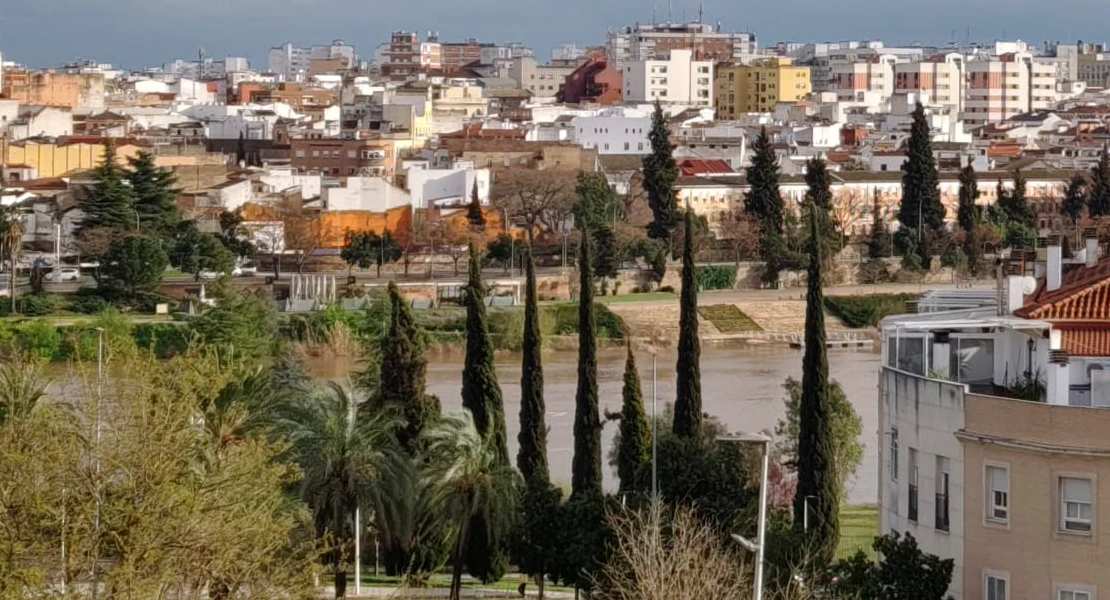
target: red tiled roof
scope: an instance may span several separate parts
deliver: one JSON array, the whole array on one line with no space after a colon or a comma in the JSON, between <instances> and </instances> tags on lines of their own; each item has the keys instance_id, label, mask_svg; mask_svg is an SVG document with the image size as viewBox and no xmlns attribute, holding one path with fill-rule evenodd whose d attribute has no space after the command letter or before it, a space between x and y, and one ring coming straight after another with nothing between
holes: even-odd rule
<instances>
[{"instance_id":1,"label":"red tiled roof","mask_svg":"<svg viewBox=\"0 0 1110 600\"><path fill-rule=\"evenodd\" d=\"M704 174L728 174L735 173L727 161L720 159L687 159L679 162L677 165L682 176L692 176Z\"/></svg>"},{"instance_id":2,"label":"red tiled roof","mask_svg":"<svg viewBox=\"0 0 1110 600\"><path fill-rule=\"evenodd\" d=\"M1023 307L1015 311L1015 315L1025 318L1055 321L1097 321L1105 323L1110 320L1110 255L1102 259L1092 267L1081 266L1063 274L1059 290L1047 291L1043 279Z\"/></svg>"},{"instance_id":3,"label":"red tiled roof","mask_svg":"<svg viewBox=\"0 0 1110 600\"><path fill-rule=\"evenodd\" d=\"M1085 326L1077 329L1061 328L1061 348L1073 356L1110 357L1110 328L1097 326Z\"/></svg>"}]
</instances>

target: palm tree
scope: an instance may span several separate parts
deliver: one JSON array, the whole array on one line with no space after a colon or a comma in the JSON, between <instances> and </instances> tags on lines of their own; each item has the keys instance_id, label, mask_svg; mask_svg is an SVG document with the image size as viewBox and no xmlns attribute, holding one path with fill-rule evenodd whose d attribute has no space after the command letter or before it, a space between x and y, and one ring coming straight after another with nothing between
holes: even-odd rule
<instances>
[{"instance_id":1,"label":"palm tree","mask_svg":"<svg viewBox=\"0 0 1110 600\"><path fill-rule=\"evenodd\" d=\"M48 383L40 378L40 367L35 363L25 363L18 361L0 363L0 426L10 419L26 417L45 396Z\"/></svg>"},{"instance_id":2,"label":"palm tree","mask_svg":"<svg viewBox=\"0 0 1110 600\"><path fill-rule=\"evenodd\" d=\"M26 229L18 206L14 205L0 210L0 235L3 239L3 244L6 248L10 268L9 295L13 314L16 308L16 260L21 252L22 240Z\"/></svg>"},{"instance_id":3,"label":"palm tree","mask_svg":"<svg viewBox=\"0 0 1110 600\"><path fill-rule=\"evenodd\" d=\"M407 460L399 451L395 439L396 420L389 414L368 415L358 410L361 401L353 397L345 387L332 383L325 387L314 390L309 398L293 407L282 419L278 429L290 443L290 453L304 473L300 488L301 496L311 510L317 535L330 541L333 545L324 557L332 567L335 579L335 597L345 595L347 549L353 542L355 509L361 506L369 508L378 516L386 517L392 513L386 500L388 487L405 478ZM380 518L376 525L382 529L392 521L388 518Z\"/></svg>"},{"instance_id":4,"label":"palm tree","mask_svg":"<svg viewBox=\"0 0 1110 600\"><path fill-rule=\"evenodd\" d=\"M440 513L449 519L457 529L452 556L453 564L450 596L451 600L458 600L461 592L461 581L469 534L468 527L473 517L481 514L491 529L504 524L492 521L512 514L515 508L514 473L509 465L505 463L492 437L486 439L478 432L470 412L465 410L462 414L444 416L437 425L426 431L427 451L424 478L435 492L436 503L440 508Z\"/></svg>"}]
</instances>

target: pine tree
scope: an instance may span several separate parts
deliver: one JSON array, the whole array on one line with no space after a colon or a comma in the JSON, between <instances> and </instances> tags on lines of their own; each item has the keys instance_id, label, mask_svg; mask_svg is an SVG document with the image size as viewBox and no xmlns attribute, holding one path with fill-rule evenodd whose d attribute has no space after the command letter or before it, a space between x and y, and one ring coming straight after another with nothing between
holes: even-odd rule
<instances>
[{"instance_id":1,"label":"pine tree","mask_svg":"<svg viewBox=\"0 0 1110 600\"><path fill-rule=\"evenodd\" d=\"M676 372L677 389L673 427L673 431L677 436L692 438L699 433L702 420L702 402L700 368L700 343L698 331L697 298L697 281L693 253L693 210L687 210L685 217L685 230L682 263L680 307L680 326Z\"/></svg>"},{"instance_id":2,"label":"pine tree","mask_svg":"<svg viewBox=\"0 0 1110 600\"><path fill-rule=\"evenodd\" d=\"M946 211L940 200L938 184L939 180L935 159L931 145L930 127L925 114L923 105L919 103L913 113L911 131L907 151L907 159L902 166L902 197L898 217L903 227L919 231L917 235L923 235L923 230L940 231L944 229ZM927 258L927 254L922 254L923 258Z\"/></svg>"},{"instance_id":3,"label":"pine tree","mask_svg":"<svg viewBox=\"0 0 1110 600\"><path fill-rule=\"evenodd\" d=\"M678 223L678 206L675 198L674 185L678 175L678 170L674 159L665 117L660 104L656 102L649 138L653 152L643 158L643 187L648 196L648 202L653 214L653 220L648 229L649 238L668 240Z\"/></svg>"},{"instance_id":4,"label":"pine tree","mask_svg":"<svg viewBox=\"0 0 1110 600\"><path fill-rule=\"evenodd\" d=\"M164 238L168 236L180 220L180 212L176 201L179 190L175 187L177 182L176 176L170 170L156 166L153 154L141 150L136 156L127 158L131 170L125 175L134 196L134 205L143 234Z\"/></svg>"},{"instance_id":5,"label":"pine tree","mask_svg":"<svg viewBox=\"0 0 1110 600\"><path fill-rule=\"evenodd\" d=\"M424 333L414 319L409 304L400 294L396 285L391 281L388 288L389 300L391 304L391 319L388 331L381 345L380 388L377 405L383 408L400 410L406 426L398 433L398 440L410 454L414 454L420 433L440 414L440 404L437 398L426 393L426 380L427 360L424 354L426 343Z\"/></svg>"},{"instance_id":6,"label":"pine tree","mask_svg":"<svg viewBox=\"0 0 1110 600\"><path fill-rule=\"evenodd\" d=\"M545 422L544 377L542 362L542 339L540 327L534 258L529 244L525 250L526 279L522 355L520 430L518 435L519 449L517 459L517 466L526 482L539 475L545 480L549 479L546 445L547 441L547 427Z\"/></svg>"},{"instance_id":7,"label":"pine tree","mask_svg":"<svg viewBox=\"0 0 1110 600\"><path fill-rule=\"evenodd\" d=\"M1087 182L1086 178L1082 175L1077 174L1071 178L1066 188L1063 201L1060 208L1061 214L1067 216L1071 221L1074 227L1082 216L1087 202L1086 194Z\"/></svg>"},{"instance_id":8,"label":"pine tree","mask_svg":"<svg viewBox=\"0 0 1110 600\"><path fill-rule=\"evenodd\" d=\"M648 492L641 479L644 467L651 459L651 430L644 406L640 382L631 343L627 344L627 352L622 391L622 409L620 415L619 443L617 459L621 493L629 493Z\"/></svg>"},{"instance_id":9,"label":"pine tree","mask_svg":"<svg viewBox=\"0 0 1110 600\"><path fill-rule=\"evenodd\" d=\"M136 220L134 196L131 189L125 182L126 173L119 163L113 142L108 141L105 146L104 155L100 164L92 172L93 185L78 200L77 204L83 215L77 230L78 234L92 229L105 228L121 232L134 231Z\"/></svg>"},{"instance_id":10,"label":"pine tree","mask_svg":"<svg viewBox=\"0 0 1110 600\"><path fill-rule=\"evenodd\" d=\"M479 230L483 230L487 222L480 203L478 187L478 181L475 179L471 192L471 197L470 202L467 208L467 219L472 229Z\"/></svg>"},{"instance_id":11,"label":"pine tree","mask_svg":"<svg viewBox=\"0 0 1110 600\"><path fill-rule=\"evenodd\" d=\"M1035 214L1029 205L1026 194L1027 190L1026 179L1019 169L1013 173L1013 187L1008 193L998 198L998 207L1005 212L1008 220L1032 228L1035 224Z\"/></svg>"},{"instance_id":12,"label":"pine tree","mask_svg":"<svg viewBox=\"0 0 1110 600\"><path fill-rule=\"evenodd\" d=\"M978 220L977 200L980 195L978 187L976 174L971 160L969 159L967 164L959 173L959 196L957 212L957 221L959 226L965 233L970 232L976 227Z\"/></svg>"},{"instance_id":13,"label":"pine tree","mask_svg":"<svg viewBox=\"0 0 1110 600\"><path fill-rule=\"evenodd\" d=\"M588 229L582 232L578 262L580 275L579 318L579 352L575 418L573 431L575 444L572 462L572 497L602 495L601 427L598 400L596 323L593 305L592 238Z\"/></svg>"},{"instance_id":14,"label":"pine tree","mask_svg":"<svg viewBox=\"0 0 1110 600\"><path fill-rule=\"evenodd\" d=\"M1098 217L1110 214L1110 150L1104 146L1098 162L1092 170L1090 188L1090 193L1088 201L1088 214L1092 217Z\"/></svg>"},{"instance_id":15,"label":"pine tree","mask_svg":"<svg viewBox=\"0 0 1110 600\"><path fill-rule=\"evenodd\" d=\"M785 228L785 210L779 187L779 171L778 160L769 137L764 126L753 145L751 164L745 173L750 188L745 200L744 211L756 218L759 225L759 241L758 248L760 260L766 264L762 279L764 284L772 284L777 282L786 251Z\"/></svg>"},{"instance_id":16,"label":"pine tree","mask_svg":"<svg viewBox=\"0 0 1110 600\"><path fill-rule=\"evenodd\" d=\"M807 205L809 234L808 239L809 266L807 272L807 301L803 366L802 395L799 410L799 425L797 483L794 504L794 526L800 533L804 523L808 523L808 529L805 533L807 545L818 565L825 566L832 561L839 540L838 513L840 502L831 426L828 367L821 273L822 269L822 220L819 216L819 208L811 203Z\"/></svg>"}]
</instances>

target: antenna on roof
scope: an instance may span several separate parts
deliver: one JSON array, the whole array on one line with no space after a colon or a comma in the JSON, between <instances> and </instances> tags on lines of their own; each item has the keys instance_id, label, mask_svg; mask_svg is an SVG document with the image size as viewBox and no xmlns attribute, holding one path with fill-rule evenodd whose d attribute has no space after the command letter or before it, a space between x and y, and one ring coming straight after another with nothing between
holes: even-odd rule
<instances>
[{"instance_id":1,"label":"antenna on roof","mask_svg":"<svg viewBox=\"0 0 1110 600\"><path fill-rule=\"evenodd\" d=\"M703 20L704 7L704 3L699 3L698 13L698 17L697 21L700 25L701 24Z\"/></svg>"},{"instance_id":2,"label":"antenna on roof","mask_svg":"<svg viewBox=\"0 0 1110 600\"><path fill-rule=\"evenodd\" d=\"M673 21L673 0L668 0L668 23L672 23Z\"/></svg>"}]
</instances>

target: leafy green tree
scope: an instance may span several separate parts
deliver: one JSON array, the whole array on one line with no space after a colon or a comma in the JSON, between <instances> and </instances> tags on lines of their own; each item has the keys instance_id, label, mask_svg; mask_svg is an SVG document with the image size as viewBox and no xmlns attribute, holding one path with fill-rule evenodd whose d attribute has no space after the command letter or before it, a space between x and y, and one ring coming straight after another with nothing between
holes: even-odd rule
<instances>
[{"instance_id":1,"label":"leafy green tree","mask_svg":"<svg viewBox=\"0 0 1110 600\"><path fill-rule=\"evenodd\" d=\"M629 249L629 254L632 259L640 258L651 268L653 280L657 283L661 282L666 273L669 250L666 243L660 240L648 238L640 238L634 242Z\"/></svg>"},{"instance_id":2,"label":"leafy green tree","mask_svg":"<svg viewBox=\"0 0 1110 600\"><path fill-rule=\"evenodd\" d=\"M602 492L601 427L598 403L596 320L593 305L592 242L588 228L582 235L579 256L580 287L579 292L579 352L575 415L573 428L575 444L572 462L572 498L579 496L600 496Z\"/></svg>"},{"instance_id":3,"label":"leafy green tree","mask_svg":"<svg viewBox=\"0 0 1110 600\"><path fill-rule=\"evenodd\" d=\"M697 289L696 268L693 255L693 215L691 210L687 210L685 217L685 235L682 259L682 286L680 300L680 325L676 371L677 390L675 405L674 434L684 437L695 437L702 423L702 406L700 360L700 341L698 332L697 309Z\"/></svg>"},{"instance_id":4,"label":"leafy green tree","mask_svg":"<svg viewBox=\"0 0 1110 600\"><path fill-rule=\"evenodd\" d=\"M593 586L597 575L604 566L607 546L612 542L612 535L607 525L607 514L620 508L600 493L596 493L571 494L570 499L562 506L558 516L559 530L555 542L558 551L554 557L551 574L555 581L589 591Z\"/></svg>"},{"instance_id":5,"label":"leafy green tree","mask_svg":"<svg viewBox=\"0 0 1110 600\"><path fill-rule=\"evenodd\" d=\"M168 257L157 240L144 235L132 234L124 237L115 243L103 258L101 287L113 290L133 299L137 299L142 295L155 291L160 283L169 262Z\"/></svg>"},{"instance_id":6,"label":"leafy green tree","mask_svg":"<svg viewBox=\"0 0 1110 600\"><path fill-rule=\"evenodd\" d=\"M1074 227L1082 216L1087 203L1087 179L1082 175L1077 174L1070 179L1065 190L1063 201L1060 208L1061 214L1069 218Z\"/></svg>"},{"instance_id":7,"label":"leafy green tree","mask_svg":"<svg viewBox=\"0 0 1110 600\"><path fill-rule=\"evenodd\" d=\"M507 234L501 234L496 238L487 243L486 254L486 260L491 263L498 263L502 264L507 272L512 259L515 243L512 237Z\"/></svg>"},{"instance_id":8,"label":"leafy green tree","mask_svg":"<svg viewBox=\"0 0 1110 600\"><path fill-rule=\"evenodd\" d=\"M829 597L839 600L945 600L952 578L954 567L954 559L943 559L920 550L914 537L908 533L903 537L896 533L875 538L872 547L880 558L877 563L860 551L852 559L839 561L830 570Z\"/></svg>"},{"instance_id":9,"label":"leafy green tree","mask_svg":"<svg viewBox=\"0 0 1110 600\"><path fill-rule=\"evenodd\" d=\"M1110 151L1105 145L1098 162L1092 169L1088 200L1088 212L1091 217L1098 217L1110 214Z\"/></svg>"},{"instance_id":10,"label":"leafy green tree","mask_svg":"<svg viewBox=\"0 0 1110 600\"><path fill-rule=\"evenodd\" d=\"M648 229L648 236L655 239L668 240L678 224L680 216L674 190L674 184L678 176L678 169L672 154L673 150L665 117L660 103L656 102L649 134L652 152L643 158L643 187L648 196L648 202L653 214L653 220Z\"/></svg>"},{"instance_id":11,"label":"leafy green tree","mask_svg":"<svg viewBox=\"0 0 1110 600\"><path fill-rule=\"evenodd\" d=\"M622 392L622 408L620 413L606 415L608 419L619 420L620 427L615 442L617 446L616 460L620 486L619 491L623 494L648 493L643 477L646 465L651 463L651 430L644 406L640 382L631 343L628 341Z\"/></svg>"},{"instance_id":12,"label":"leafy green tree","mask_svg":"<svg viewBox=\"0 0 1110 600\"><path fill-rule=\"evenodd\" d=\"M807 302L802 387L799 408L797 479L798 483L794 503L794 527L799 530L807 520L810 528L802 533L817 564L826 565L832 562L839 539L839 523L838 519L840 500L829 388L823 294L821 277L822 261L822 226L821 209L811 203L807 205L809 232L809 266L807 274Z\"/></svg>"},{"instance_id":13,"label":"leafy green tree","mask_svg":"<svg viewBox=\"0 0 1110 600\"><path fill-rule=\"evenodd\" d=\"M546 474L538 472L525 482L524 492L520 500L520 508L512 555L521 572L533 576L537 584L539 597L543 599L546 574L556 573L561 563L560 555L567 532L563 531L562 514L562 490L551 484Z\"/></svg>"},{"instance_id":14,"label":"leafy green tree","mask_svg":"<svg viewBox=\"0 0 1110 600\"><path fill-rule=\"evenodd\" d=\"M203 233L198 230L194 221L179 221L174 227L173 234L170 244L168 256L170 263L185 273L192 273L199 282L202 272L230 274L235 265L235 255L221 241L215 234Z\"/></svg>"},{"instance_id":15,"label":"leafy green tree","mask_svg":"<svg viewBox=\"0 0 1110 600\"><path fill-rule=\"evenodd\" d=\"M885 220L882 215L882 210L877 202L873 205L872 212L872 220L867 245L869 258L874 259L880 259L892 256L893 246L893 240L888 228Z\"/></svg>"},{"instance_id":16,"label":"leafy green tree","mask_svg":"<svg viewBox=\"0 0 1110 600\"><path fill-rule=\"evenodd\" d=\"M348 266L348 274L356 266L361 269L369 268L375 261L374 255L379 246L377 234L371 231L353 231L349 230L345 232L344 241L340 256Z\"/></svg>"},{"instance_id":17,"label":"leafy green tree","mask_svg":"<svg viewBox=\"0 0 1110 600\"><path fill-rule=\"evenodd\" d=\"M257 248L244 233L242 229L243 217L238 211L224 211L219 218L220 231L219 238L222 244L238 258L254 257L257 252Z\"/></svg>"},{"instance_id":18,"label":"leafy green tree","mask_svg":"<svg viewBox=\"0 0 1110 600\"><path fill-rule=\"evenodd\" d=\"M315 390L307 401L297 402L279 424L278 430L290 443L290 454L305 475L299 486L299 496L310 508L317 537L332 536L336 543L323 554L331 566L335 584L335 598L344 597L347 584L347 566L351 562L354 537L359 534L354 527L355 509L361 506L367 509L364 514L389 515L393 510L387 505L388 493L386 488L405 476L404 459L393 435L395 425L385 413L367 417L359 409L361 402L338 384L331 383L326 388ZM388 524L386 519L378 519L378 526Z\"/></svg>"},{"instance_id":19,"label":"leafy green tree","mask_svg":"<svg viewBox=\"0 0 1110 600\"><path fill-rule=\"evenodd\" d=\"M496 456L501 468L511 470L507 441L505 416L501 390L494 363L494 349L490 339L485 303L487 289L482 281L480 253L476 245L471 243L470 252L469 276L465 291L467 322L466 350L462 380L462 404L472 417L474 426ZM466 546L465 562L472 576L486 583L499 580L508 568L507 544L511 517L506 515L489 515L487 510L473 516L469 525L470 539Z\"/></svg>"},{"instance_id":20,"label":"leafy green tree","mask_svg":"<svg viewBox=\"0 0 1110 600\"><path fill-rule=\"evenodd\" d=\"M464 410L463 415L445 415L440 422L425 432L427 448L425 470L434 483L437 505L455 530L450 598L459 600L461 592L461 579L464 563L468 557L475 556L471 546L482 536L490 536L499 528L506 530L511 526L511 517L515 510L514 474L495 436L483 435L468 411Z\"/></svg>"},{"instance_id":21,"label":"leafy green tree","mask_svg":"<svg viewBox=\"0 0 1110 600\"><path fill-rule=\"evenodd\" d=\"M847 482L855 473L863 459L864 446L860 441L862 430L862 420L847 397L840 383L832 379L829 384L830 427L833 437L833 441L837 481L842 492L846 489ZM788 377L782 386L786 393L784 400L785 414L778 422L775 429L776 441L774 448L778 461L790 471L795 471L798 460L799 423L802 394L802 386L799 380L793 377Z\"/></svg>"},{"instance_id":22,"label":"leafy green tree","mask_svg":"<svg viewBox=\"0 0 1110 600\"><path fill-rule=\"evenodd\" d=\"M480 202L478 188L478 182L476 179L472 188L470 202L467 208L467 218L471 228L477 230L483 230L487 222Z\"/></svg>"},{"instance_id":23,"label":"leafy green tree","mask_svg":"<svg viewBox=\"0 0 1110 600\"><path fill-rule=\"evenodd\" d=\"M155 158L152 153L141 151L134 156L127 159L130 168L126 175L126 180L129 185L134 198L134 209L137 214L142 232L148 235L159 237L167 237L180 219L180 213L176 200L180 190L176 188L177 178L169 169L157 167L154 162Z\"/></svg>"},{"instance_id":24,"label":"leafy green tree","mask_svg":"<svg viewBox=\"0 0 1110 600\"><path fill-rule=\"evenodd\" d=\"M912 228L921 235L924 230L939 231L944 230L946 210L940 200L939 187L939 178L931 143L930 127L922 104L918 103L913 113L910 136L907 148L907 159L902 166L902 196L898 217L903 228ZM928 264L929 252L920 239L916 249L922 264ZM902 248L903 254L907 252L907 248Z\"/></svg>"},{"instance_id":25,"label":"leafy green tree","mask_svg":"<svg viewBox=\"0 0 1110 600\"><path fill-rule=\"evenodd\" d=\"M604 278L613 278L617 277L621 263L621 251L612 225L603 224L594 229L590 230L594 238L594 260L593 269L595 277Z\"/></svg>"},{"instance_id":26,"label":"leafy green tree","mask_svg":"<svg viewBox=\"0 0 1110 600\"><path fill-rule=\"evenodd\" d=\"M215 288L217 302L190 322L190 327L203 345L216 348L222 355L250 359L260 359L272 355L278 331L278 315L273 302L253 294L236 292L218 284Z\"/></svg>"},{"instance_id":27,"label":"leafy green tree","mask_svg":"<svg viewBox=\"0 0 1110 600\"><path fill-rule=\"evenodd\" d=\"M967 165L961 169L959 176L959 191L957 213L957 221L960 228L965 232L970 232L977 224L979 220L977 201L980 196L976 174L970 158Z\"/></svg>"},{"instance_id":28,"label":"leafy green tree","mask_svg":"<svg viewBox=\"0 0 1110 600\"><path fill-rule=\"evenodd\" d=\"M619 195L612 189L603 173L592 173L582 172L577 176L576 187L576 194L578 199L572 210L575 220L575 226L580 229L587 228L595 231L602 226L612 224L622 216L623 208L623 202Z\"/></svg>"},{"instance_id":29,"label":"leafy green tree","mask_svg":"<svg viewBox=\"0 0 1110 600\"><path fill-rule=\"evenodd\" d=\"M1025 177L1020 170L1015 170L1013 176L1013 188L1006 194L998 198L997 207L1005 212L1008 220L1012 223L1019 223L1031 228L1035 223L1035 214L1027 201L1027 186Z\"/></svg>"},{"instance_id":30,"label":"leafy green tree","mask_svg":"<svg viewBox=\"0 0 1110 600\"><path fill-rule=\"evenodd\" d=\"M750 188L745 200L744 210L758 221L759 229L759 256L765 267L762 279L765 284L777 283L782 266L782 259L786 249L784 221L785 208L779 189L779 171L778 160L765 127L763 127L752 148L751 164L745 172Z\"/></svg>"},{"instance_id":31,"label":"leafy green tree","mask_svg":"<svg viewBox=\"0 0 1110 600\"><path fill-rule=\"evenodd\" d=\"M120 231L133 231L137 221L134 192L126 183L126 173L118 161L113 142L106 143L103 160L92 172L93 185L78 197L77 206L81 211L82 217L76 231L77 236L94 229L103 228Z\"/></svg>"},{"instance_id":32,"label":"leafy green tree","mask_svg":"<svg viewBox=\"0 0 1110 600\"><path fill-rule=\"evenodd\" d=\"M546 409L544 397L544 375L542 363L542 341L536 284L535 264L530 246L526 246L526 272L524 328L522 348L520 430L518 437L519 448L516 465L527 483L535 476L540 474L545 480L549 479L546 445L547 441Z\"/></svg>"}]
</instances>

